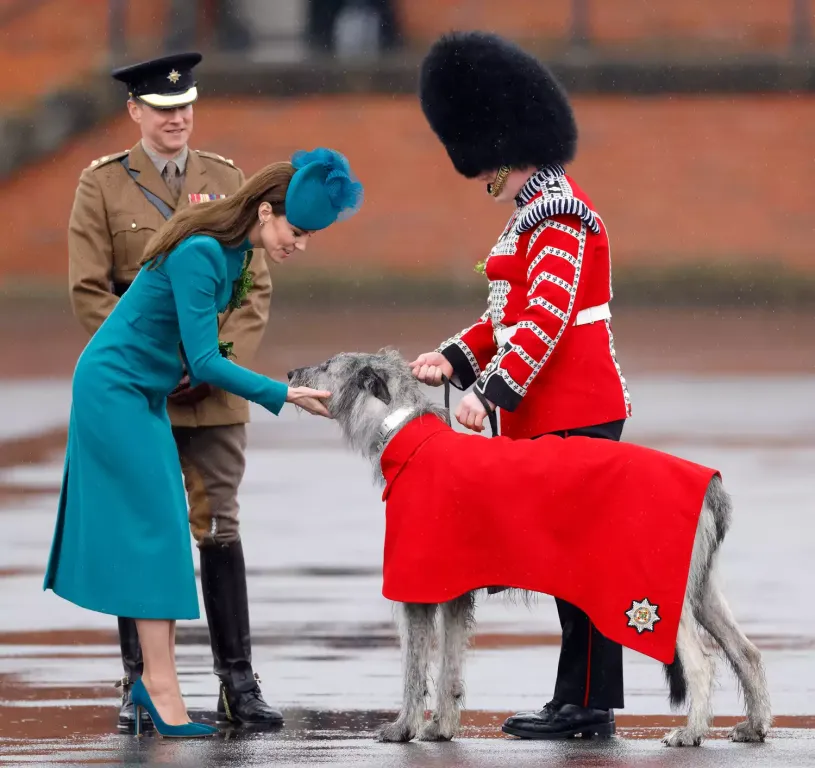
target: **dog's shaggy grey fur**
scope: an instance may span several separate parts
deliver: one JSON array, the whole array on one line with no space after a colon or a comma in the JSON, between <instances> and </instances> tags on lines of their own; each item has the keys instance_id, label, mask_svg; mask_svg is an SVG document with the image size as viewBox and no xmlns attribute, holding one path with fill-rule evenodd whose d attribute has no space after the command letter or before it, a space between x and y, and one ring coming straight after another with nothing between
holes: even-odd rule
<instances>
[{"instance_id":1,"label":"dog's shaggy grey fur","mask_svg":"<svg viewBox=\"0 0 815 768\"><path fill-rule=\"evenodd\" d=\"M689 701L687 724L668 733L662 741L669 746L698 746L710 729L714 661L699 631L703 629L723 652L739 680L748 719L731 730L730 739L740 742L763 742L772 724L770 701L760 652L739 629L717 584L716 567L717 553L731 522L731 501L719 478L714 478L708 487L697 528L683 610L678 631L675 661L665 669L673 706ZM317 366L290 372L291 386L308 386L332 392L327 408L342 430L348 444L371 460L378 482L383 482L379 460L389 437L382 429L384 420L401 409L411 409L407 420L423 414L434 414L447 420L448 412L434 405L424 394L400 353L385 349L376 354L342 353ZM401 604L401 631L404 660L404 685L402 709L396 721L382 728L379 736L382 741L408 741L415 737L430 741L450 740L457 734L464 688L462 671L465 652L474 623L474 593L469 593L441 605L440 665L435 712L431 720L424 722L428 672L439 606L432 604Z\"/></svg>"}]
</instances>

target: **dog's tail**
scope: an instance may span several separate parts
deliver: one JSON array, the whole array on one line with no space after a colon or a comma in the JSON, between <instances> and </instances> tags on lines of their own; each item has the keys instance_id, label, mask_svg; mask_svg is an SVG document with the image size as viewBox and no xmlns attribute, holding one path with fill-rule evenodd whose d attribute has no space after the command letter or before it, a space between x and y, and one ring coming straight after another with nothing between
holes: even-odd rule
<instances>
[{"instance_id":1,"label":"dog's tail","mask_svg":"<svg viewBox=\"0 0 815 768\"><path fill-rule=\"evenodd\" d=\"M730 526L732 514L732 499L725 490L720 476L716 475L711 480L706 491L700 524L702 528L698 531L694 547L694 556L697 556L697 548L700 543L702 548L698 550L699 562L691 565L696 574L683 608L683 613L701 602L708 587L710 572L716 552L724 539ZM677 649L673 663L664 666L664 673L669 689L669 699L673 709L685 704L687 696L687 681L681 658Z\"/></svg>"},{"instance_id":2,"label":"dog's tail","mask_svg":"<svg viewBox=\"0 0 815 768\"><path fill-rule=\"evenodd\" d=\"M677 708L685 703L687 692L687 683L681 659L677 651L673 663L664 665L664 672L669 688L669 700L672 708Z\"/></svg>"},{"instance_id":3,"label":"dog's tail","mask_svg":"<svg viewBox=\"0 0 815 768\"><path fill-rule=\"evenodd\" d=\"M705 495L705 503L712 513L715 522L716 540L716 549L722 543L731 525L732 511L732 501L730 496L725 490L720 476L716 475L711 479Z\"/></svg>"}]
</instances>

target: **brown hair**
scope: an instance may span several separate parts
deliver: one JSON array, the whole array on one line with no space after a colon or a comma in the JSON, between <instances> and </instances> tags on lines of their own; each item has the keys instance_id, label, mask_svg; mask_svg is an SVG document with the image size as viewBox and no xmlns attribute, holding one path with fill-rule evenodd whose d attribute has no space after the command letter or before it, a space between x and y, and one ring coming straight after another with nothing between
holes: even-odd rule
<instances>
[{"instance_id":1,"label":"brown hair","mask_svg":"<svg viewBox=\"0 0 815 768\"><path fill-rule=\"evenodd\" d=\"M156 259L147 269L158 267L171 251L187 238L196 234L211 236L224 246L237 246L245 239L257 219L257 208L264 201L271 205L273 214L277 216L285 215L285 199L287 190L295 169L290 162L279 162L267 165L243 183L235 194L223 199L194 205L174 215L149 240L140 264Z\"/></svg>"}]
</instances>

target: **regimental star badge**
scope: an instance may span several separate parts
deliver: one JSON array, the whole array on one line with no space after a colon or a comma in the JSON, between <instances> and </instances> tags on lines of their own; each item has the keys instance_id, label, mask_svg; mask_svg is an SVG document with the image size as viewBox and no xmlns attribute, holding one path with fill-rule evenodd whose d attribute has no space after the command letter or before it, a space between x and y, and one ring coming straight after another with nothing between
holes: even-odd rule
<instances>
[{"instance_id":1,"label":"regimental star badge","mask_svg":"<svg viewBox=\"0 0 815 768\"><path fill-rule=\"evenodd\" d=\"M661 620L657 613L658 605L652 605L646 597L641 602L633 600L631 609L625 612L629 619L628 626L633 627L640 633L646 630L653 632L655 623Z\"/></svg>"},{"instance_id":2,"label":"regimental star badge","mask_svg":"<svg viewBox=\"0 0 815 768\"><path fill-rule=\"evenodd\" d=\"M174 85L180 80L180 73L173 69L167 77Z\"/></svg>"}]
</instances>

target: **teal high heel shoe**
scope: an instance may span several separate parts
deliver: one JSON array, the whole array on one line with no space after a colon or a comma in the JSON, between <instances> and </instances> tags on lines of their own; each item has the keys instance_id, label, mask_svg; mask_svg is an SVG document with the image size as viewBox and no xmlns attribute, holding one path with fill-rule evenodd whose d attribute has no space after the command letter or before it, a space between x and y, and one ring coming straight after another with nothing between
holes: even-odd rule
<instances>
[{"instance_id":1,"label":"teal high heel shoe","mask_svg":"<svg viewBox=\"0 0 815 768\"><path fill-rule=\"evenodd\" d=\"M168 725L163 721L151 699L141 679L139 679L132 685L131 694L135 712L135 735L139 736L141 732L141 713L142 709L146 710L152 720L156 732L163 737L178 738L195 738L213 736L219 732L218 728L200 723L189 723L181 725Z\"/></svg>"}]
</instances>

